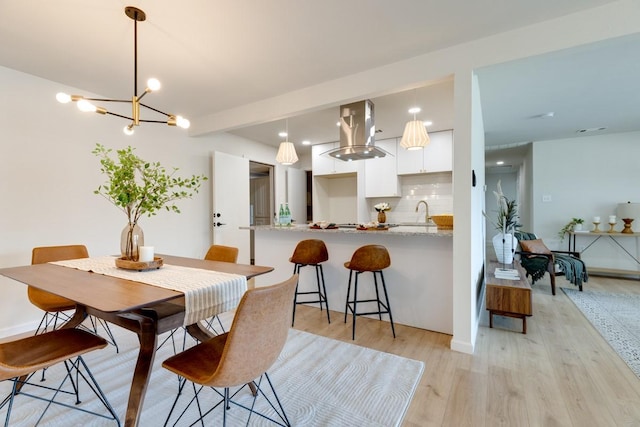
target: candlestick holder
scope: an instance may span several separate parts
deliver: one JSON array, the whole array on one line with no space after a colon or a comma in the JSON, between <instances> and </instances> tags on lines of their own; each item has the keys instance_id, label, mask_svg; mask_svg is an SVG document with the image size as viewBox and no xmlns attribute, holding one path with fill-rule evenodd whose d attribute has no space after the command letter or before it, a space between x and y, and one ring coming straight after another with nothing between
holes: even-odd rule
<instances>
[{"instance_id":1,"label":"candlestick holder","mask_svg":"<svg viewBox=\"0 0 640 427\"><path fill-rule=\"evenodd\" d=\"M616 224L614 221L613 223L609 222L610 228L608 231L608 233L613 233L615 232L614 227Z\"/></svg>"},{"instance_id":2,"label":"candlestick holder","mask_svg":"<svg viewBox=\"0 0 640 427\"><path fill-rule=\"evenodd\" d=\"M623 218L624 225L624 229L620 232L626 234L632 234L633 232L632 228L631 227L631 223L632 223L634 219L632 218Z\"/></svg>"},{"instance_id":3,"label":"candlestick holder","mask_svg":"<svg viewBox=\"0 0 640 427\"><path fill-rule=\"evenodd\" d=\"M593 222L594 228L591 232L598 233L600 232L599 227L600 222Z\"/></svg>"}]
</instances>

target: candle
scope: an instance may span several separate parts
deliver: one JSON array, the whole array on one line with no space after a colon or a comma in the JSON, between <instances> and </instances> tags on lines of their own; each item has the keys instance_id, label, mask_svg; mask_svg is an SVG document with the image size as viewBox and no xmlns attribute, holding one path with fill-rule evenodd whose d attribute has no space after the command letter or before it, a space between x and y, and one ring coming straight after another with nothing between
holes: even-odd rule
<instances>
[{"instance_id":1,"label":"candle","mask_svg":"<svg viewBox=\"0 0 640 427\"><path fill-rule=\"evenodd\" d=\"M142 262L150 262L154 260L154 247L152 246L140 246L139 249L139 261Z\"/></svg>"},{"instance_id":2,"label":"candle","mask_svg":"<svg viewBox=\"0 0 640 427\"><path fill-rule=\"evenodd\" d=\"M609 218L609 224L614 224L618 221L616 221L616 216L614 215L610 215Z\"/></svg>"},{"instance_id":3,"label":"candle","mask_svg":"<svg viewBox=\"0 0 640 427\"><path fill-rule=\"evenodd\" d=\"M593 218L593 222L596 223L600 223L600 217L598 216L594 216Z\"/></svg>"}]
</instances>

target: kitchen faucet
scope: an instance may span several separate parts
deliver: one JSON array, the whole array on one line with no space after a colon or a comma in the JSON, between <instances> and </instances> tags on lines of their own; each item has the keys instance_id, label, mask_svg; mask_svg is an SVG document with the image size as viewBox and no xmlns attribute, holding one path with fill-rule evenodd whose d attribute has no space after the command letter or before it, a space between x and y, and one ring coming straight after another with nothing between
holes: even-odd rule
<instances>
[{"instance_id":1,"label":"kitchen faucet","mask_svg":"<svg viewBox=\"0 0 640 427\"><path fill-rule=\"evenodd\" d=\"M429 215L429 208L428 203L424 200L420 200L417 204L415 210L415 212L418 212L420 204L423 203L424 203L426 209L425 216L425 223L427 223L427 224L431 222L431 218Z\"/></svg>"}]
</instances>

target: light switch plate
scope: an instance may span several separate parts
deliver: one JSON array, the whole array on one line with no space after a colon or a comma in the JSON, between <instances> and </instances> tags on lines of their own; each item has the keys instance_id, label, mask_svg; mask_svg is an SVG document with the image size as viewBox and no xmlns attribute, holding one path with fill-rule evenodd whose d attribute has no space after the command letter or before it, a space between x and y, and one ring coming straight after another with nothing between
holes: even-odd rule
<instances>
[{"instance_id":1,"label":"light switch plate","mask_svg":"<svg viewBox=\"0 0 640 427\"><path fill-rule=\"evenodd\" d=\"M547 194L542 196L542 202L551 202L552 200L552 196Z\"/></svg>"}]
</instances>

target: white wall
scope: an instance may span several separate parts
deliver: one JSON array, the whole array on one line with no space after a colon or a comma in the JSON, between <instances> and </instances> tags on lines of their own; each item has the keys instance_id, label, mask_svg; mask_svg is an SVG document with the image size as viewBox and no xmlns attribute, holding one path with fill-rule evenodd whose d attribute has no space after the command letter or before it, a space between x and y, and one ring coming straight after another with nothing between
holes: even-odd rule
<instances>
[{"instance_id":1,"label":"white wall","mask_svg":"<svg viewBox=\"0 0 640 427\"><path fill-rule=\"evenodd\" d=\"M594 216L601 216L600 230L608 230L607 219L609 215L616 215L616 205L629 201L640 202L640 195L636 183L640 182L640 169L637 162L640 157L640 132L634 132L538 142L533 143L533 177L532 194L534 217L532 230L552 249L567 249L567 237L561 242L557 232L574 217L584 218L586 230L592 227L591 221ZM639 265L620 250L613 242L605 239L586 251L583 256L588 266L624 269L637 269ZM623 243L632 254L638 255L638 240L627 238ZM585 235L577 241L578 249L583 249L591 241ZM615 228L618 232L624 227L620 218ZM542 202L543 195L551 196L551 202ZM634 231L640 231L640 225L634 224Z\"/></svg>"},{"instance_id":2,"label":"white wall","mask_svg":"<svg viewBox=\"0 0 640 427\"><path fill-rule=\"evenodd\" d=\"M142 158L160 162L167 167L179 167L179 175L203 174L210 177L210 155L215 149L265 163L275 164L276 149L227 134L192 138L179 129L156 124L142 124L133 137L123 135L124 120L96 114L80 113L75 106L59 104L54 97L58 91L77 93L83 91L9 69L0 67L0 126L2 133L0 140L0 196L2 212L0 216L0 268L31 263L31 249L35 246L83 243L92 255L114 254L119 252L119 235L126 222L126 216L110 203L92 192L104 182L98 159L91 152L97 142L115 149L131 145ZM142 217L141 222L147 244L153 244L158 252L185 256L202 257L211 243L210 216L211 206L210 181L206 181L198 195L191 199L179 201L180 214L161 212L152 218ZM32 322L39 320L41 313L27 302L25 286L0 277L0 337L33 327ZM284 168L276 164L276 198L284 199Z\"/></svg>"}]
</instances>

